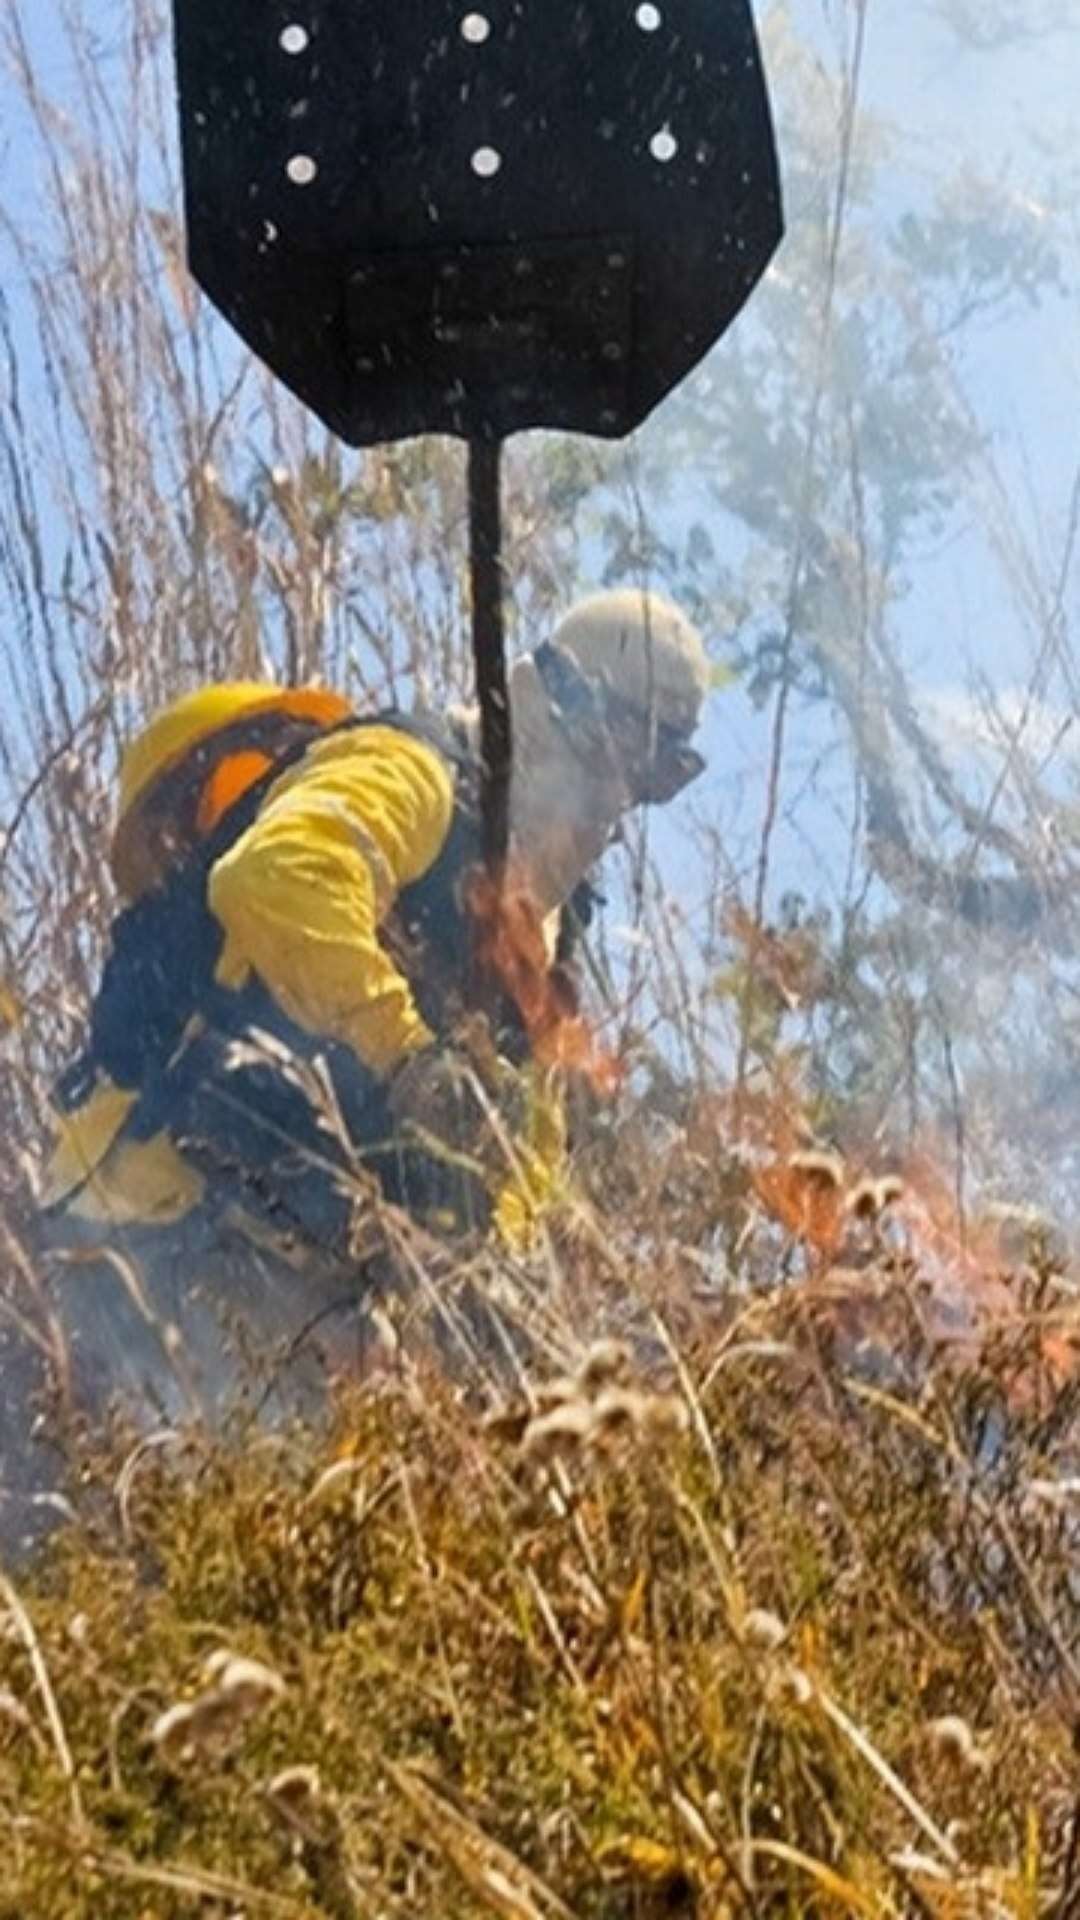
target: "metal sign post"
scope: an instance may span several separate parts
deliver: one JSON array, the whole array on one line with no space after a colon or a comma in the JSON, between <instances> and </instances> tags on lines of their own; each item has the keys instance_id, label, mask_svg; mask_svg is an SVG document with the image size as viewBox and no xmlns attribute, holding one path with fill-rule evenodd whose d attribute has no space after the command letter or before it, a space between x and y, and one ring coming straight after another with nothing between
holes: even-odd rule
<instances>
[{"instance_id":1,"label":"metal sign post","mask_svg":"<svg viewBox=\"0 0 1080 1920\"><path fill-rule=\"evenodd\" d=\"M503 651L498 478L500 441L525 428L558 428L614 438L628 434L689 371L735 317L781 238L780 194L772 126L749 0L400 0L173 0L190 266L205 291L262 360L344 440L359 447L426 432L451 432L469 441L474 643L486 765L489 860L505 852L510 743Z\"/></svg>"},{"instance_id":2,"label":"metal sign post","mask_svg":"<svg viewBox=\"0 0 1080 1920\"><path fill-rule=\"evenodd\" d=\"M484 858L488 873L495 876L505 863L509 836L509 794L512 765L512 734L505 658L500 485L502 442L472 439L468 451L468 484L471 588L475 678L481 721L481 750L485 784L483 812Z\"/></svg>"}]
</instances>

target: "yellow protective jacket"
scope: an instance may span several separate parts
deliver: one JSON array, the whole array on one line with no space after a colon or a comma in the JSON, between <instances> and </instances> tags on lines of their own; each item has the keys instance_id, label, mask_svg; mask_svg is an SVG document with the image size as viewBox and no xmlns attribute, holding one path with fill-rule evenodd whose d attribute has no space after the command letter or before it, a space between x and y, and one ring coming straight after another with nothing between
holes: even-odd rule
<instances>
[{"instance_id":1,"label":"yellow protective jacket","mask_svg":"<svg viewBox=\"0 0 1080 1920\"><path fill-rule=\"evenodd\" d=\"M393 724L370 724L328 733L316 741L268 788L252 823L210 868L205 899L224 936L215 976L219 987L241 991L255 977L292 1021L311 1035L342 1043L379 1078L433 1038L409 982L379 934L401 892L427 874L445 846L454 815L454 770L432 746ZM177 1220L201 1198L202 1182L163 1133L146 1142L126 1138L122 1127L139 1096L113 1085L98 1085L86 1105L64 1116L43 1199L85 1217L118 1222ZM560 1180L565 1144L561 1101L550 1075L527 1073L526 1135L518 1144L518 1167L497 1198L496 1218L504 1237L517 1246L528 1240Z\"/></svg>"}]
</instances>

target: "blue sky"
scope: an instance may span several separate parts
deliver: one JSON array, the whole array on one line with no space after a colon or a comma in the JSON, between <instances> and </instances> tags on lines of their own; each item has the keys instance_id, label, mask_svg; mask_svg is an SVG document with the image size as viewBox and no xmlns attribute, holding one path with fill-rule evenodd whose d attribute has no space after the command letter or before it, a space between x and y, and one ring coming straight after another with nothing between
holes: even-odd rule
<instances>
[{"instance_id":1,"label":"blue sky","mask_svg":"<svg viewBox=\"0 0 1080 1920\"><path fill-rule=\"evenodd\" d=\"M1005 322L967 333L957 348L958 367L982 429L989 432L1018 523L1054 565L1064 534L1069 493L1080 458L1080 344L1075 321L1077 227L1067 197L1077 183L1074 103L1080 96L1080 8L1072 7L1072 29L993 53L963 49L928 5L910 7L869 0L861 96L863 110L883 117L890 129L893 181L880 212L891 217L921 202L960 167L1015 199L1052 231L1069 287L1067 297L1016 310ZM895 615L906 661L917 686L927 691L927 714L956 753L971 749L970 770L976 780L994 758L975 744L985 732L974 695L986 685L1014 706L1031 670L1033 639L1004 599L1001 576L988 559L985 531L974 502L958 530L907 570L907 592ZM808 848L822 879L838 879L837 809L846 810L846 753L827 717L803 711L792 727L784 788L798 794L823 755L829 772L818 783L821 810L801 800L799 824L781 831L777 872L808 875ZM769 716L753 717L737 692L716 702L717 756L743 767L748 800L767 737ZM851 33L852 9L804 0L796 12L830 66Z\"/></svg>"},{"instance_id":2,"label":"blue sky","mask_svg":"<svg viewBox=\"0 0 1080 1920\"><path fill-rule=\"evenodd\" d=\"M963 50L929 5L899 6L892 0L868 0L866 44L861 89L862 108L884 117L894 131L895 201L898 208L957 166L958 161L1033 205L1045 202L1048 139L1067 136L1080 84L1080 15L1074 7L1073 29L1011 48L1006 55ZM1017 510L1028 523L1050 531L1061 518L1076 452L1075 409L1080 352L1070 306L1060 302L1051 309L1023 312L985 338L966 340L962 351L982 421L993 428L1003 462L1015 483ZM1022 644L985 599L990 585L975 539L951 544L939 557L928 556L911 584L909 622L916 659L920 630L925 637L922 669L928 681L950 685L954 661L962 676L967 661L1005 685L1027 667ZM11 87L0 77L0 197L11 207L25 207L37 188L19 141L19 105ZM814 39L825 66L836 69L851 38L854 10L850 0L794 0L800 29ZM46 77L61 95L73 75L55 0L37 0L23 10ZM124 0L90 0L86 15L96 26L105 72L122 47L129 16ZM1056 208L1047 209L1065 248L1075 250L1076 222ZM729 725L739 697L727 695L718 727ZM725 347L714 350L721 369Z\"/></svg>"}]
</instances>

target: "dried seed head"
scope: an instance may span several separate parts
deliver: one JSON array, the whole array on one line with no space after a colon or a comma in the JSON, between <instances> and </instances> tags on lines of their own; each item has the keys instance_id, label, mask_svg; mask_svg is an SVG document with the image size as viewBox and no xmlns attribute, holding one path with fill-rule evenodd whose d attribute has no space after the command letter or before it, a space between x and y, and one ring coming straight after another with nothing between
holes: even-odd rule
<instances>
[{"instance_id":1,"label":"dried seed head","mask_svg":"<svg viewBox=\"0 0 1080 1920\"><path fill-rule=\"evenodd\" d=\"M317 1767L310 1765L295 1765L282 1770L270 1780L265 1789L266 1796L282 1819L297 1833L306 1838L313 1838L326 1823L324 1816L330 1812L323 1799L320 1776Z\"/></svg>"},{"instance_id":2,"label":"dried seed head","mask_svg":"<svg viewBox=\"0 0 1080 1920\"><path fill-rule=\"evenodd\" d=\"M240 1712L247 1714L254 1713L284 1696L286 1689L284 1680L275 1670L261 1662L243 1657L230 1657L220 1672L218 1691L234 1702Z\"/></svg>"},{"instance_id":3,"label":"dried seed head","mask_svg":"<svg viewBox=\"0 0 1080 1920\"><path fill-rule=\"evenodd\" d=\"M601 1388L613 1382L626 1381L632 1370L632 1358L629 1348L624 1342L609 1337L596 1341L591 1345L578 1368L576 1377L577 1385L589 1394L594 1394Z\"/></svg>"},{"instance_id":4,"label":"dried seed head","mask_svg":"<svg viewBox=\"0 0 1080 1920\"><path fill-rule=\"evenodd\" d=\"M787 1628L777 1615L767 1609L755 1608L746 1613L742 1626L742 1638L745 1645L760 1651L774 1651L782 1645L787 1636Z\"/></svg>"},{"instance_id":5,"label":"dried seed head","mask_svg":"<svg viewBox=\"0 0 1080 1920\"><path fill-rule=\"evenodd\" d=\"M870 1222L878 1220L903 1194L903 1183L896 1176L886 1176L879 1179L867 1178L860 1180L847 1197L846 1204L849 1211L858 1219Z\"/></svg>"},{"instance_id":6,"label":"dried seed head","mask_svg":"<svg viewBox=\"0 0 1080 1920\"><path fill-rule=\"evenodd\" d=\"M812 1149L798 1152L790 1157L788 1164L791 1169L802 1174L809 1183L825 1190L840 1190L844 1181L844 1163L839 1155L822 1150Z\"/></svg>"},{"instance_id":7,"label":"dried seed head","mask_svg":"<svg viewBox=\"0 0 1080 1920\"><path fill-rule=\"evenodd\" d=\"M544 1459L578 1451L593 1429L595 1415L593 1408L580 1401L562 1404L530 1421L524 1435L522 1445L524 1453L530 1458Z\"/></svg>"},{"instance_id":8,"label":"dried seed head","mask_svg":"<svg viewBox=\"0 0 1080 1920\"><path fill-rule=\"evenodd\" d=\"M321 1785L318 1767L311 1765L293 1765L282 1770L269 1782L266 1790L269 1797L280 1803L296 1810L309 1807L321 1798Z\"/></svg>"},{"instance_id":9,"label":"dried seed head","mask_svg":"<svg viewBox=\"0 0 1080 1920\"><path fill-rule=\"evenodd\" d=\"M192 1732L193 1714L192 1704L182 1703L173 1706L158 1716L150 1730L150 1740L163 1759L173 1763L177 1762L192 1750L193 1742Z\"/></svg>"},{"instance_id":10,"label":"dried seed head","mask_svg":"<svg viewBox=\"0 0 1080 1920\"><path fill-rule=\"evenodd\" d=\"M599 1394L593 1404L595 1432L608 1436L640 1432L644 1427L649 1396L628 1388L610 1387Z\"/></svg>"},{"instance_id":11,"label":"dried seed head","mask_svg":"<svg viewBox=\"0 0 1080 1920\"><path fill-rule=\"evenodd\" d=\"M847 1208L856 1219L871 1222L879 1217L881 1209L877 1181L868 1178L859 1181L847 1197Z\"/></svg>"},{"instance_id":12,"label":"dried seed head","mask_svg":"<svg viewBox=\"0 0 1080 1920\"><path fill-rule=\"evenodd\" d=\"M211 1691L190 1702L176 1704L159 1716L151 1729L150 1738L161 1759L172 1767L190 1764L200 1758L210 1757L224 1749L243 1723L245 1717L230 1697Z\"/></svg>"},{"instance_id":13,"label":"dried seed head","mask_svg":"<svg viewBox=\"0 0 1080 1920\"><path fill-rule=\"evenodd\" d=\"M163 1760L172 1765L184 1764L225 1747L246 1722L282 1697L286 1686L280 1675L263 1663L231 1654L227 1649L216 1649L204 1664L204 1677L214 1683L190 1702L177 1703L158 1716L150 1731L150 1740Z\"/></svg>"},{"instance_id":14,"label":"dried seed head","mask_svg":"<svg viewBox=\"0 0 1080 1920\"><path fill-rule=\"evenodd\" d=\"M802 1668L788 1663L779 1663L771 1675L767 1690L770 1698L777 1704L803 1708L809 1705L814 1698L814 1689L810 1678Z\"/></svg>"},{"instance_id":15,"label":"dried seed head","mask_svg":"<svg viewBox=\"0 0 1080 1920\"><path fill-rule=\"evenodd\" d=\"M576 1377L566 1376L556 1376L535 1387L534 1392L535 1404L540 1413L545 1413L557 1407L579 1400L582 1392L581 1382Z\"/></svg>"},{"instance_id":16,"label":"dried seed head","mask_svg":"<svg viewBox=\"0 0 1080 1920\"><path fill-rule=\"evenodd\" d=\"M935 1756L969 1771L984 1771L988 1763L968 1722L959 1715L947 1715L931 1721L925 1729L926 1742Z\"/></svg>"}]
</instances>

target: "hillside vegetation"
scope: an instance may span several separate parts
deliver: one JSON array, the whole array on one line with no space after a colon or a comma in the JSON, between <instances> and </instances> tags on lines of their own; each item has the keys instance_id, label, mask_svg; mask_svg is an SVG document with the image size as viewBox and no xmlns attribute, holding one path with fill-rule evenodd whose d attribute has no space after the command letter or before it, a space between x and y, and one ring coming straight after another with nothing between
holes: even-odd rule
<instances>
[{"instance_id":1,"label":"hillside vegetation","mask_svg":"<svg viewBox=\"0 0 1080 1920\"><path fill-rule=\"evenodd\" d=\"M831 1261L745 1203L743 1221L763 1235L761 1280L724 1286L705 1229L731 1219L731 1186L684 1138L639 1166L640 1210L581 1211L544 1258L513 1271L484 1256L377 1313L363 1380L342 1389L328 1426L271 1426L238 1416L226 1434L178 1428L70 1439L70 1519L35 1562L0 1584L0 1802L8 1847L0 1913L35 1920L187 1915L581 1915L1070 1915L1080 1894L1077 1764L1076 1478L1070 1471L1072 1289L1048 1259L1013 1270L992 1313L947 1274L892 1185L840 1195L851 1231ZM811 1161L791 1173L812 1196L835 1177Z\"/></svg>"}]
</instances>

